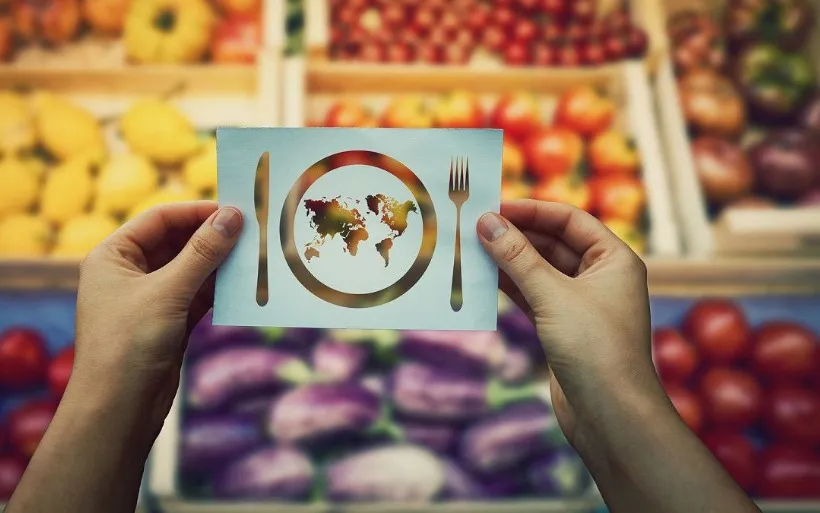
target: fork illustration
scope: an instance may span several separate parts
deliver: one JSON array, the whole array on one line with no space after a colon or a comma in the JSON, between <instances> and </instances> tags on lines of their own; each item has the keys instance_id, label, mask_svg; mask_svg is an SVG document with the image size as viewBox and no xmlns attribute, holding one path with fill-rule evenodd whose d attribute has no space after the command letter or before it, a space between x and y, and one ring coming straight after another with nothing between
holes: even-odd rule
<instances>
[{"instance_id":1,"label":"fork illustration","mask_svg":"<svg viewBox=\"0 0 820 513\"><path fill-rule=\"evenodd\" d=\"M469 159L456 158L451 160L449 184L449 197L456 207L457 215L457 222L455 240L455 247L452 282L450 303L453 311L458 312L463 306L462 283L461 250L461 239L460 235L461 217L461 211L462 207L469 199Z\"/></svg>"}]
</instances>

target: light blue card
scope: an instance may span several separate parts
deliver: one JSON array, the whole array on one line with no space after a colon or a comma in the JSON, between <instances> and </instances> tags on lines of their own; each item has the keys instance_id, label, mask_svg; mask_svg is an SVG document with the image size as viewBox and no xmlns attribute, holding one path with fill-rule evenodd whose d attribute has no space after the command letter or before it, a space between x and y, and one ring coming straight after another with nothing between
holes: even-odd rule
<instances>
[{"instance_id":1,"label":"light blue card","mask_svg":"<svg viewBox=\"0 0 820 513\"><path fill-rule=\"evenodd\" d=\"M214 322L221 325L372 329L496 330L498 269L483 250L476 233L476 223L483 213L500 211L502 132L498 130L448 130L289 128L224 128L217 130L219 203L238 207L244 215L243 231L233 252L217 274ZM460 252L457 247L457 204L460 204ZM255 207L267 195L267 211Z\"/></svg>"}]
</instances>

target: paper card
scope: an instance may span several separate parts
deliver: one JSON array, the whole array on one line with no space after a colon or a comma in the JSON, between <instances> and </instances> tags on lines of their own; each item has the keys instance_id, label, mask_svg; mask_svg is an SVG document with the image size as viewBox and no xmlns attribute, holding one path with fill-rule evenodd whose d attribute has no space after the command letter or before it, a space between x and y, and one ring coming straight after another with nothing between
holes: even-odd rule
<instances>
[{"instance_id":1,"label":"paper card","mask_svg":"<svg viewBox=\"0 0 820 513\"><path fill-rule=\"evenodd\" d=\"M500 210L502 132L497 130L449 130L290 128L225 128L217 130L219 203L240 208L245 224L237 246L218 272L213 322L224 325L375 329L496 330L498 269L480 246L475 226L482 213ZM460 211L460 249L456 242Z\"/></svg>"}]
</instances>

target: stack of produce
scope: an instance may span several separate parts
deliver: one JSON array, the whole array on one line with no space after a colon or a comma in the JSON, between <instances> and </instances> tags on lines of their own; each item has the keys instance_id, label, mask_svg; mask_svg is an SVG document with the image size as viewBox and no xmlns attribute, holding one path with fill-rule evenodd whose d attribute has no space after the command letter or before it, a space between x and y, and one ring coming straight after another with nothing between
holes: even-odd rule
<instances>
[{"instance_id":1,"label":"stack of produce","mask_svg":"<svg viewBox=\"0 0 820 513\"><path fill-rule=\"evenodd\" d=\"M67 347L52 357L48 353L47 346L41 334L29 328L19 327L0 332L0 413L4 410L3 406L12 405L5 417L0 415L0 504L9 499L53 417L59 402L66 388L73 365L74 346Z\"/></svg>"},{"instance_id":2,"label":"stack of produce","mask_svg":"<svg viewBox=\"0 0 820 513\"><path fill-rule=\"evenodd\" d=\"M13 0L0 4L0 61L8 60L29 48L42 46L54 51L63 66L72 59L72 45L78 46L78 39L87 45L75 53L85 56L77 63L98 66L102 63L89 55L101 57L105 63L115 66L123 62L105 62L110 58L122 60L121 53L105 51L112 41L121 38L128 60L135 63L191 63L206 60L219 63L252 63L262 42L261 7L260 0L55 0L43 3L32 0Z\"/></svg>"},{"instance_id":3,"label":"stack of produce","mask_svg":"<svg viewBox=\"0 0 820 513\"><path fill-rule=\"evenodd\" d=\"M644 56L648 46L648 38L644 30L632 24L626 3L604 17L598 17L595 0L430 0L331 0L330 51L332 59L372 62L447 64L465 64L481 55L514 66L594 66Z\"/></svg>"},{"instance_id":4,"label":"stack of produce","mask_svg":"<svg viewBox=\"0 0 820 513\"><path fill-rule=\"evenodd\" d=\"M613 101L592 88L583 86L570 89L559 97L554 119L545 122L540 100L528 92L511 92L486 104L471 92L457 91L432 101L416 96L397 97L378 115L359 103L349 100L337 102L327 111L321 125L331 127L448 128L499 128L505 131L503 162L504 181L502 195L504 199L517 199L530 197L541 200L568 203L593 213L639 253L645 252L645 222L646 192L640 178L641 159L633 140L615 125L616 106Z\"/></svg>"},{"instance_id":5,"label":"stack of produce","mask_svg":"<svg viewBox=\"0 0 820 513\"><path fill-rule=\"evenodd\" d=\"M537 367L543 364L543 354L527 316L519 311L504 315L505 338L499 333L357 331L269 330L212 326L207 318L196 328L190 341L182 393L184 409L178 466L184 495L195 499L291 501L325 500L331 502L412 502L482 500L524 496L579 497L590 487L590 478L578 456L569 448L534 376Z\"/></svg>"},{"instance_id":6,"label":"stack of produce","mask_svg":"<svg viewBox=\"0 0 820 513\"><path fill-rule=\"evenodd\" d=\"M216 145L213 136L198 134L187 118L172 105L157 99L136 100L119 119L114 120L128 148L126 152L109 155L105 126L109 121L99 121L89 112L61 96L46 92L36 92L25 96L10 92L0 92L0 257L24 258L50 255L72 258L82 257L126 220L153 206L164 203L213 197L216 189Z\"/></svg>"},{"instance_id":7,"label":"stack of produce","mask_svg":"<svg viewBox=\"0 0 820 513\"><path fill-rule=\"evenodd\" d=\"M815 72L806 47L813 28L814 13L807 0L764 0L753 2L730 1L721 22L708 14L690 11L680 12L670 20L669 28L683 111L693 138L692 149L696 169L712 214L717 215L726 207L770 208L783 206L820 204L820 103Z\"/></svg>"},{"instance_id":8,"label":"stack of produce","mask_svg":"<svg viewBox=\"0 0 820 513\"><path fill-rule=\"evenodd\" d=\"M752 327L740 305L728 300L708 299L694 304L685 316L681 326L661 327L655 331L653 339L655 363L668 394L683 419L703 441L732 477L749 493L765 499L793 499L820 498L820 357L817 335L805 325L785 320L775 320Z\"/></svg>"}]
</instances>

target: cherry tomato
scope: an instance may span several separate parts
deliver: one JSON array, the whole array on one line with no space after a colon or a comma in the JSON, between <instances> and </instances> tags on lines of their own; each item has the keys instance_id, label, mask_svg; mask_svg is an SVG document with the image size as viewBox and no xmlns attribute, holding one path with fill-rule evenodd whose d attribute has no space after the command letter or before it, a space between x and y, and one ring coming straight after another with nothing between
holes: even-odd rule
<instances>
[{"instance_id":1,"label":"cherry tomato","mask_svg":"<svg viewBox=\"0 0 820 513\"><path fill-rule=\"evenodd\" d=\"M820 351L817 340L813 333L803 326L788 322L771 322L761 326L754 332L752 355L756 371L761 376L777 381L797 381L811 376L813 372L817 355Z\"/></svg>"},{"instance_id":2,"label":"cherry tomato","mask_svg":"<svg viewBox=\"0 0 820 513\"><path fill-rule=\"evenodd\" d=\"M791 385L783 385L775 388L768 393L764 410L765 425L772 436L783 442L811 446L820 446L820 398L816 393Z\"/></svg>"},{"instance_id":3,"label":"cherry tomato","mask_svg":"<svg viewBox=\"0 0 820 513\"><path fill-rule=\"evenodd\" d=\"M698 364L698 358L697 351L693 345L685 339L679 331L669 328L660 328L654 332L652 341L654 362L660 376L665 383L679 383L688 379L694 372Z\"/></svg>"},{"instance_id":4,"label":"cherry tomato","mask_svg":"<svg viewBox=\"0 0 820 513\"><path fill-rule=\"evenodd\" d=\"M5 502L10 498L22 477L25 470L25 465L18 459L11 456L0 456L0 502Z\"/></svg>"},{"instance_id":5,"label":"cherry tomato","mask_svg":"<svg viewBox=\"0 0 820 513\"><path fill-rule=\"evenodd\" d=\"M9 434L12 445L19 453L27 458L31 458L45 433L56 411L57 404L50 400L33 400L12 411L9 417Z\"/></svg>"},{"instance_id":6,"label":"cherry tomato","mask_svg":"<svg viewBox=\"0 0 820 513\"><path fill-rule=\"evenodd\" d=\"M762 452L759 459L760 468L756 490L758 495L767 499L803 499L820 497L820 457L804 449L784 446L772 446Z\"/></svg>"},{"instance_id":7,"label":"cherry tomato","mask_svg":"<svg viewBox=\"0 0 820 513\"><path fill-rule=\"evenodd\" d=\"M539 179L567 176L577 169L582 160L584 143L580 136L574 132L561 128L546 128L530 136L526 141L524 147L525 158L529 169L534 176Z\"/></svg>"},{"instance_id":8,"label":"cherry tomato","mask_svg":"<svg viewBox=\"0 0 820 513\"><path fill-rule=\"evenodd\" d=\"M753 424L761 415L762 392L760 386L754 376L742 371L725 368L713 368L706 372L702 378L700 390L704 408L706 415L715 425L731 429L741 430Z\"/></svg>"},{"instance_id":9,"label":"cherry tomato","mask_svg":"<svg viewBox=\"0 0 820 513\"><path fill-rule=\"evenodd\" d=\"M74 359L74 346L65 349L54 358L51 363L48 370L48 380L49 388L56 398L62 397L68 384L70 376L72 371Z\"/></svg>"},{"instance_id":10,"label":"cherry tomato","mask_svg":"<svg viewBox=\"0 0 820 513\"><path fill-rule=\"evenodd\" d=\"M705 435L702 441L733 479L746 491L750 491L755 485L757 471L755 450L750 441L743 435L725 432L713 432Z\"/></svg>"},{"instance_id":11,"label":"cherry tomato","mask_svg":"<svg viewBox=\"0 0 820 513\"><path fill-rule=\"evenodd\" d=\"M593 212L601 218L612 219L620 219L633 224L637 223L644 211L646 200L645 192L642 182L636 178L625 176L610 176L593 178L589 183L592 196Z\"/></svg>"},{"instance_id":12,"label":"cherry tomato","mask_svg":"<svg viewBox=\"0 0 820 513\"><path fill-rule=\"evenodd\" d=\"M693 432L698 433L701 429L703 425L703 412L700 400L697 396L688 390L678 385L668 384L665 387L666 392L673 405L684 422Z\"/></svg>"},{"instance_id":13,"label":"cherry tomato","mask_svg":"<svg viewBox=\"0 0 820 513\"><path fill-rule=\"evenodd\" d=\"M745 354L750 344L750 329L744 314L737 305L728 300L708 299L700 302L693 306L684 321L683 330L689 340L695 343L704 359L719 363L731 363Z\"/></svg>"}]
</instances>

